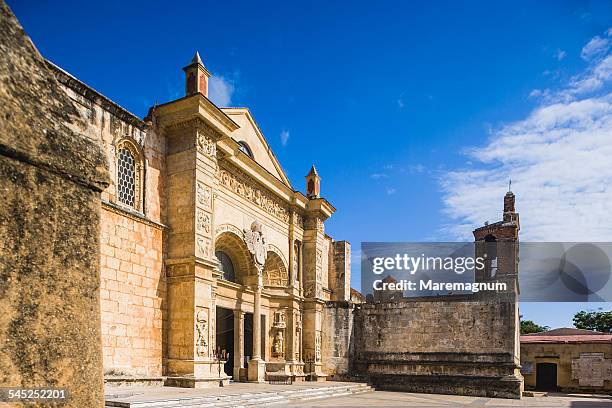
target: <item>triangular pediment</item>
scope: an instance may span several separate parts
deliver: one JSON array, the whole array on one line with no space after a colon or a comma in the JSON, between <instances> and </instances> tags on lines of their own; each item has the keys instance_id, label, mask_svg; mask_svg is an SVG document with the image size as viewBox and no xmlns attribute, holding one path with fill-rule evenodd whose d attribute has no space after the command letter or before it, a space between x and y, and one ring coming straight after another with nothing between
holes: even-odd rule
<instances>
[{"instance_id":1,"label":"triangular pediment","mask_svg":"<svg viewBox=\"0 0 612 408\"><path fill-rule=\"evenodd\" d=\"M267 141L258 126L248 108L222 108L220 109L240 127L233 131L231 135L234 140L239 143L246 143L253 156L254 161L268 172L287 186L291 188L290 182Z\"/></svg>"}]
</instances>

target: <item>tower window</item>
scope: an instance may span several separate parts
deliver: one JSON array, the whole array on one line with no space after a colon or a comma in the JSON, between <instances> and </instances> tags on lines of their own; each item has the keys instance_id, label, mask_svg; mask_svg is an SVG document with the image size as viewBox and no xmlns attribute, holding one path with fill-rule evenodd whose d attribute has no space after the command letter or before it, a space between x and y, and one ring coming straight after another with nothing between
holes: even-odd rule
<instances>
[{"instance_id":1,"label":"tower window","mask_svg":"<svg viewBox=\"0 0 612 408\"><path fill-rule=\"evenodd\" d=\"M248 156L252 159L254 159L253 153L247 143L243 141L240 141L238 142L239 146L239 150L246 154Z\"/></svg>"}]
</instances>

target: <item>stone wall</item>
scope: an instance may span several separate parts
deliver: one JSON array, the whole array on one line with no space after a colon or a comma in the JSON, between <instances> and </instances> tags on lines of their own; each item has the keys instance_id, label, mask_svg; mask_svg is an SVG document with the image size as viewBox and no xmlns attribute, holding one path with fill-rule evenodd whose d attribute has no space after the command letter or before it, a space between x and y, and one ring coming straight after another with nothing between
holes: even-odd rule
<instances>
[{"instance_id":1,"label":"stone wall","mask_svg":"<svg viewBox=\"0 0 612 408\"><path fill-rule=\"evenodd\" d=\"M108 173L105 159L98 143L72 131L70 125L81 127L83 120L63 91L7 6L0 1L0 118L0 190L3 194L0 210L0 345L0 387L44 387L67 388L71 398L61 405L67 407L103 407L103 389L99 291L99 255L100 193L108 184ZM44 406L33 401L26 406Z\"/></svg>"},{"instance_id":2,"label":"stone wall","mask_svg":"<svg viewBox=\"0 0 612 408\"><path fill-rule=\"evenodd\" d=\"M394 302L362 305L355 314L354 329L354 350L353 361L356 373L365 375L379 388L398 391L425 392L511 398L520 398L522 383L518 370L520 365L515 350L517 339L515 334L518 318L518 310L513 295L489 297L479 296L438 299L405 300Z\"/></svg>"},{"instance_id":3,"label":"stone wall","mask_svg":"<svg viewBox=\"0 0 612 408\"><path fill-rule=\"evenodd\" d=\"M344 301L333 301L327 302L322 314L322 325L325 329L322 333L322 353L323 369L328 375L330 379L342 380L351 373L350 367L354 344L353 322L356 305L350 302Z\"/></svg>"},{"instance_id":4,"label":"stone wall","mask_svg":"<svg viewBox=\"0 0 612 408\"><path fill-rule=\"evenodd\" d=\"M62 88L84 120L69 124L69 127L101 145L110 170L110 185L101 193L102 205L100 236L101 294L101 327L103 339L104 370L107 380L124 380L128 377L153 379L162 375L163 323L164 298L166 289L163 264L163 238L165 211L163 200L165 181L165 142L151 126L60 68L47 62ZM141 166L139 185L140 192L135 209L124 205L117 199L117 172L116 157L118 145L126 141L133 145Z\"/></svg>"}]
</instances>

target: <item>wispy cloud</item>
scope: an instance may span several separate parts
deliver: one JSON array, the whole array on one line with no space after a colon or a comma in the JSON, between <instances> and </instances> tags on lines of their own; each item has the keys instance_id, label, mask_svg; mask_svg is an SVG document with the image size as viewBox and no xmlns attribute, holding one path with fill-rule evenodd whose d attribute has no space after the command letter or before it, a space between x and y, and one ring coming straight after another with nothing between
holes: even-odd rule
<instances>
[{"instance_id":1,"label":"wispy cloud","mask_svg":"<svg viewBox=\"0 0 612 408\"><path fill-rule=\"evenodd\" d=\"M612 200L612 167L609 162L612 155L612 57L608 46L605 54L597 55L590 47L595 47L594 37L585 47L590 64L585 71L573 77L569 82L555 90L540 91L541 101L525 119L501 126L491 132L491 137L485 146L468 149L468 157L473 163L472 167L446 172L440 180L444 193L444 213L452 220L441 233L454 238L470 239L472 229L486 221L497 221L501 216L502 197L507 188L508 179L512 178L520 216L523 240L548 241L612 240L612 224L608 221Z\"/></svg>"},{"instance_id":2,"label":"wispy cloud","mask_svg":"<svg viewBox=\"0 0 612 408\"><path fill-rule=\"evenodd\" d=\"M288 130L283 130L280 134L280 139L283 146L286 146L289 140L290 136L290 134Z\"/></svg>"},{"instance_id":3,"label":"wispy cloud","mask_svg":"<svg viewBox=\"0 0 612 408\"><path fill-rule=\"evenodd\" d=\"M610 48L610 42L609 38L599 37L601 36L595 36L582 48L581 55L582 58L587 61L591 61L602 56L607 54ZM608 29L606 32L606 36L610 36L610 32Z\"/></svg>"},{"instance_id":4,"label":"wispy cloud","mask_svg":"<svg viewBox=\"0 0 612 408\"><path fill-rule=\"evenodd\" d=\"M209 99L216 105L222 107L227 107L232 105L232 98L235 92L235 81L227 78L223 76L212 76L209 81Z\"/></svg>"},{"instance_id":5,"label":"wispy cloud","mask_svg":"<svg viewBox=\"0 0 612 408\"><path fill-rule=\"evenodd\" d=\"M396 193L397 192L396 188L390 187L389 186L386 190L386 192L388 195L392 195Z\"/></svg>"},{"instance_id":6,"label":"wispy cloud","mask_svg":"<svg viewBox=\"0 0 612 408\"><path fill-rule=\"evenodd\" d=\"M563 60L567 55L566 51L559 49L557 49L557 51L555 55L556 59L559 61Z\"/></svg>"},{"instance_id":7,"label":"wispy cloud","mask_svg":"<svg viewBox=\"0 0 612 408\"><path fill-rule=\"evenodd\" d=\"M389 175L385 173L371 173L369 177L374 180L376 180L385 179L389 177Z\"/></svg>"}]
</instances>

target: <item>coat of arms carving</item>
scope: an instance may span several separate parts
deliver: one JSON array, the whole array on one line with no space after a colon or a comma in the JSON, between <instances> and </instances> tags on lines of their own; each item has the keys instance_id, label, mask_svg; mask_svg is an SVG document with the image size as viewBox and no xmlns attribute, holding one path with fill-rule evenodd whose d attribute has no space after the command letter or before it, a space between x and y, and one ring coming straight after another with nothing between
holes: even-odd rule
<instances>
[{"instance_id":1,"label":"coat of arms carving","mask_svg":"<svg viewBox=\"0 0 612 408\"><path fill-rule=\"evenodd\" d=\"M244 240L250 253L252 254L257 268L260 272L262 270L265 263L266 258L267 254L267 246L265 238L262 232L262 226L258 221L254 221L251 225L250 230L244 230Z\"/></svg>"}]
</instances>

